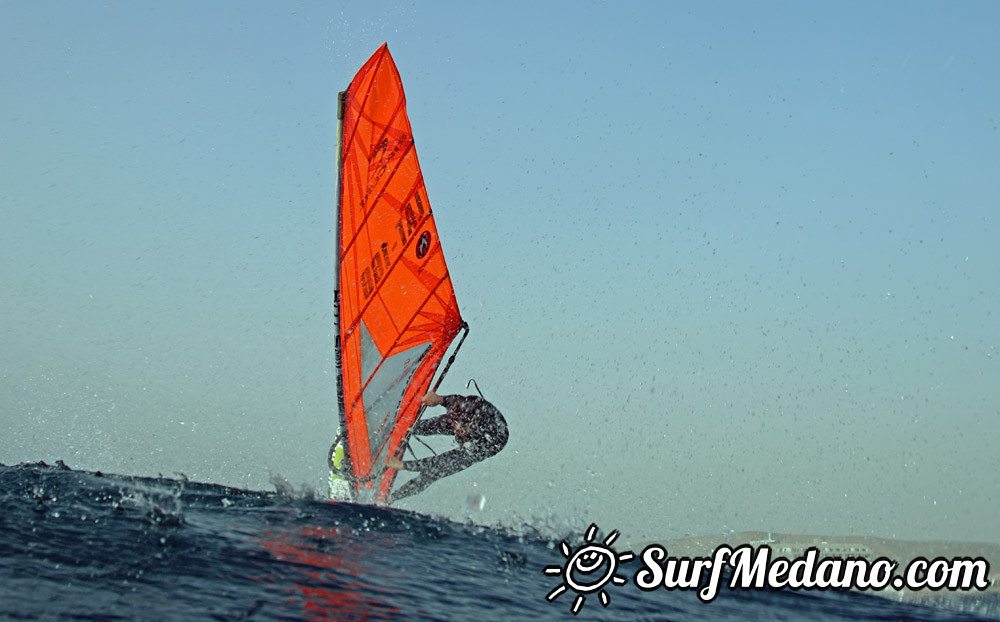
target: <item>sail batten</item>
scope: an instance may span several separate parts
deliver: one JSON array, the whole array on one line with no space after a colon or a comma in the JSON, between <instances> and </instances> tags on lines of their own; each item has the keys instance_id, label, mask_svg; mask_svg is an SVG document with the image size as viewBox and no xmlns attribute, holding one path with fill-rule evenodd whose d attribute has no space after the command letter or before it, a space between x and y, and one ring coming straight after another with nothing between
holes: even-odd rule
<instances>
[{"instance_id":1,"label":"sail batten","mask_svg":"<svg viewBox=\"0 0 1000 622\"><path fill-rule=\"evenodd\" d=\"M385 457L397 454L420 413L420 399L427 390L450 344L465 325L461 317L418 161L399 73L385 44L361 67L342 97L339 157L337 282L338 396L343 448L347 466L334 471L350 483L351 499L368 503L384 503L396 473L384 468Z\"/></svg>"}]
</instances>

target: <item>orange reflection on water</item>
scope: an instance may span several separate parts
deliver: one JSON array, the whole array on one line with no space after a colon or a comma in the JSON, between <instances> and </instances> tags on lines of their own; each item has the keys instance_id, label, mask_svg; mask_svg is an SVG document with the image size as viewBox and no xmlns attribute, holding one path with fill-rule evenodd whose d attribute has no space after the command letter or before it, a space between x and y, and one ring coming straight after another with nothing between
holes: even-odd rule
<instances>
[{"instance_id":1,"label":"orange reflection on water","mask_svg":"<svg viewBox=\"0 0 1000 622\"><path fill-rule=\"evenodd\" d=\"M304 617L309 619L396 619L402 612L387 601L378 598L378 591L386 592L374 579L392 572L391 568L379 567L375 562L380 551L391 550L395 543L391 538L342 526L330 527L305 526L287 531L272 531L257 535L264 549L280 562L284 571L281 577L262 578L262 582L293 586L285 589L301 596L303 600Z\"/></svg>"}]
</instances>

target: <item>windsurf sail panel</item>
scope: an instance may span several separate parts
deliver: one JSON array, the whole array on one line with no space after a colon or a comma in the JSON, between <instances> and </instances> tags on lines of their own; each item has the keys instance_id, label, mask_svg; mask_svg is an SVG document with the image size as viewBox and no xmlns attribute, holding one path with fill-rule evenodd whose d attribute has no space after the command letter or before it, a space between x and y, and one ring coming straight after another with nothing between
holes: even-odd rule
<instances>
[{"instance_id":1,"label":"windsurf sail panel","mask_svg":"<svg viewBox=\"0 0 1000 622\"><path fill-rule=\"evenodd\" d=\"M364 503L385 503L396 472L385 467L385 457L399 453L421 411L420 403L453 339L466 326L461 317L416 155L401 78L384 43L359 70L346 91L340 94L338 157L338 241L336 294L338 391L341 435L331 448L332 457L339 442L345 453L338 466L330 459L333 475L348 481L352 500Z\"/></svg>"}]
</instances>

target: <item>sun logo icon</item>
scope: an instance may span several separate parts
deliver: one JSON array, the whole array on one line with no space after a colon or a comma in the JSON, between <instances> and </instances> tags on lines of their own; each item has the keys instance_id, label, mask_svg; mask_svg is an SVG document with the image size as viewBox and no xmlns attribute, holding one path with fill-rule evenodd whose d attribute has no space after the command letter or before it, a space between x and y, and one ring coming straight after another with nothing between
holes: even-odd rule
<instances>
[{"instance_id":1,"label":"sun logo icon","mask_svg":"<svg viewBox=\"0 0 1000 622\"><path fill-rule=\"evenodd\" d=\"M631 552L617 553L610 547L620 534L618 530L613 531L602 543L593 543L598 530L596 525L592 524L585 533L585 543L572 550L564 540L560 544L562 555L568 559L563 566L549 565L544 568L543 573L550 576L562 576L564 581L547 594L546 600L552 602L568 589L574 590L577 594L570 611L576 616L584 604L586 595L596 592L602 606L607 607L611 600L603 588L610 582L616 585L624 585L628 582L626 578L615 574L619 564L632 560L636 556Z\"/></svg>"}]
</instances>

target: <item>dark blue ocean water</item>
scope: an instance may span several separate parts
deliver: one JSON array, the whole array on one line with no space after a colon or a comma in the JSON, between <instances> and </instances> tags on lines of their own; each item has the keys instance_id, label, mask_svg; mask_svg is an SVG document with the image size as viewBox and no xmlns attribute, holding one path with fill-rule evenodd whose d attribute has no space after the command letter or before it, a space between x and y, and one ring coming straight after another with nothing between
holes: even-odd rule
<instances>
[{"instance_id":1,"label":"dark blue ocean water","mask_svg":"<svg viewBox=\"0 0 1000 622\"><path fill-rule=\"evenodd\" d=\"M403 510L304 499L173 479L126 477L34 464L0 468L0 619L85 620L696 620L906 620L997 619L997 602L967 598L935 607L903 603L863 593L723 590L714 603L701 603L694 592L642 592L632 583L606 588L611 602L603 608L592 593L576 616L569 612L575 594L567 591L551 603L544 598L560 581L543 573L544 566L564 563L558 543L527 528L522 534L444 520ZM635 574L637 561L618 568L619 575ZM961 613L957 606L977 613Z\"/></svg>"}]
</instances>

